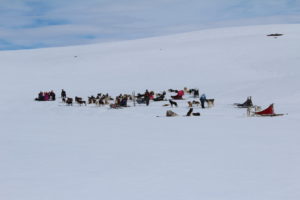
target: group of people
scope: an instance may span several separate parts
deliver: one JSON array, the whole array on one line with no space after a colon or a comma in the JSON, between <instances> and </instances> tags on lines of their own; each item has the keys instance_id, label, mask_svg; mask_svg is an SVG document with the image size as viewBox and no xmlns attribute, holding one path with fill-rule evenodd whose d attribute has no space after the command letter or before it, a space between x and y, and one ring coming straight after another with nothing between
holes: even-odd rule
<instances>
[{"instance_id":1,"label":"group of people","mask_svg":"<svg viewBox=\"0 0 300 200\"><path fill-rule=\"evenodd\" d=\"M129 98L132 98L128 95L123 95L121 94L115 98L115 103L111 104L110 105L111 108L114 108L127 107L127 102Z\"/></svg>"},{"instance_id":2,"label":"group of people","mask_svg":"<svg viewBox=\"0 0 300 200\"><path fill-rule=\"evenodd\" d=\"M150 100L157 101L162 101L166 100L165 98L166 92L164 91L161 93L157 93L155 98L155 93L152 91L150 91L146 90L144 94L137 93L139 94L135 97L137 98L136 101L139 104L147 104L145 105L149 106Z\"/></svg>"},{"instance_id":3,"label":"group of people","mask_svg":"<svg viewBox=\"0 0 300 200\"><path fill-rule=\"evenodd\" d=\"M118 106L123 107L127 107L127 102L129 97L126 95L124 95L120 94L120 95L116 97L115 102Z\"/></svg>"},{"instance_id":4,"label":"group of people","mask_svg":"<svg viewBox=\"0 0 300 200\"><path fill-rule=\"evenodd\" d=\"M47 92L43 92L41 91L38 95L38 97L34 99L37 101L54 101L56 100L56 96L54 92L53 91Z\"/></svg>"},{"instance_id":5,"label":"group of people","mask_svg":"<svg viewBox=\"0 0 300 200\"><path fill-rule=\"evenodd\" d=\"M154 96L154 92L152 91L149 92L147 89L144 94L142 94L138 93L136 101L139 104L147 104L145 105L149 106L150 100L154 100L155 99Z\"/></svg>"},{"instance_id":6,"label":"group of people","mask_svg":"<svg viewBox=\"0 0 300 200\"><path fill-rule=\"evenodd\" d=\"M149 107L150 100L157 101L164 101L165 99L166 93L165 91L160 94L156 94L156 98L154 93L155 92L146 90L145 93L140 94L139 92L135 100L138 104L145 104ZM169 89L170 92L176 92L176 95L170 97L175 100L179 100L183 99L184 91L185 91L189 94L194 94L194 98L197 95L199 99L199 91L195 89L191 90L187 90L185 87L184 90L175 90ZM129 95L123 95L121 94L115 98L115 103L111 105L114 107L127 107L127 103L128 99L133 100L133 96ZM55 93L52 91L48 92L41 92L38 94L38 98L34 99L37 101L55 101L56 97ZM201 107L205 109L205 102L207 101L206 96L205 94L202 94L200 98ZM61 92L61 98L64 99L66 98L66 91L62 89ZM89 99L89 103L91 103L90 98ZM107 93L107 97L110 97L108 95ZM106 97L104 94L103 97ZM108 101L108 98L104 98L107 99ZM104 99L100 98L98 99L100 99Z\"/></svg>"}]
</instances>

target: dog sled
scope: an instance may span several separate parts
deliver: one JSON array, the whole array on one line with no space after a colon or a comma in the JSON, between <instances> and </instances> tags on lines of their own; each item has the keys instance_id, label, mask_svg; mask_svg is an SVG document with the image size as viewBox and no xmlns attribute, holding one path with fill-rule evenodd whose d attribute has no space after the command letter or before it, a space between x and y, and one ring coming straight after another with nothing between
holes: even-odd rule
<instances>
[{"instance_id":1,"label":"dog sled","mask_svg":"<svg viewBox=\"0 0 300 200\"><path fill-rule=\"evenodd\" d=\"M271 104L270 106L265 109L261 111L257 111L253 112L252 116L256 116L269 117L282 116L285 114L276 114L274 111L274 104Z\"/></svg>"},{"instance_id":2,"label":"dog sled","mask_svg":"<svg viewBox=\"0 0 300 200\"><path fill-rule=\"evenodd\" d=\"M146 104L146 99L144 98L137 98L136 101L138 104Z\"/></svg>"},{"instance_id":3,"label":"dog sled","mask_svg":"<svg viewBox=\"0 0 300 200\"><path fill-rule=\"evenodd\" d=\"M183 90L179 90L175 96L171 96L172 99L177 100L183 100L184 91Z\"/></svg>"},{"instance_id":4,"label":"dog sled","mask_svg":"<svg viewBox=\"0 0 300 200\"><path fill-rule=\"evenodd\" d=\"M235 103L234 105L239 108L252 108L253 107L253 103L251 97L252 96L248 97L246 101L243 103Z\"/></svg>"},{"instance_id":5,"label":"dog sled","mask_svg":"<svg viewBox=\"0 0 300 200\"><path fill-rule=\"evenodd\" d=\"M158 97L157 97L152 100L156 102L159 101L168 101L165 99L165 95L163 95Z\"/></svg>"},{"instance_id":6,"label":"dog sled","mask_svg":"<svg viewBox=\"0 0 300 200\"><path fill-rule=\"evenodd\" d=\"M151 100L155 101L166 101L165 95L166 97L166 92L164 91L161 93L156 94L156 97Z\"/></svg>"}]
</instances>

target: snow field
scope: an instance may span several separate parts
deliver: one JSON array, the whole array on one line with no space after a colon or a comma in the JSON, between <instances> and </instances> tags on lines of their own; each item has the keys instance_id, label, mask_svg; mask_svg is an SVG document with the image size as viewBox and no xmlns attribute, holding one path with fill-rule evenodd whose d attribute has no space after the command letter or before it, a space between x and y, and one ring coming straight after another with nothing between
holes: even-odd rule
<instances>
[{"instance_id":1,"label":"snow field","mask_svg":"<svg viewBox=\"0 0 300 200\"><path fill-rule=\"evenodd\" d=\"M171 36L129 41L80 46L19 51L0 51L0 122L0 199L14 200L117 199L143 200L220 199L250 199L295 200L300 198L299 180L300 150L299 146L300 92L299 82L300 46L300 26L295 24L243 27L208 30ZM57 94L64 88L71 97L80 96L84 98L93 94L108 92L114 96L122 93L143 92L147 89L159 92L170 88L181 89L186 86L192 88L197 87L210 98L216 98L215 107L208 109L194 109L202 113L200 117L182 117L168 118L155 116L163 116L168 108L162 107L162 103L151 103L149 107L143 105L117 110L92 106L64 106L59 99L54 102L38 102L32 101L39 91L55 90ZM247 96L252 96L254 104L265 107L275 102L275 113L288 113L285 117L261 118L246 118L246 110L233 108L232 103L245 101ZM186 102L180 102L179 107L171 109L181 115L185 115L188 110ZM285 35L276 39L265 35L278 32Z\"/></svg>"}]
</instances>

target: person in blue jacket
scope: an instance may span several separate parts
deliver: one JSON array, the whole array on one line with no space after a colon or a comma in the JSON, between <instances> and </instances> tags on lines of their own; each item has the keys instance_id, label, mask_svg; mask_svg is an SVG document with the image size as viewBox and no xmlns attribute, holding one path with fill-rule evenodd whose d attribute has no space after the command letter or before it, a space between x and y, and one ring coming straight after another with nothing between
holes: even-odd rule
<instances>
[{"instance_id":1,"label":"person in blue jacket","mask_svg":"<svg viewBox=\"0 0 300 200\"><path fill-rule=\"evenodd\" d=\"M200 98L201 106L203 108L205 108L206 95L204 94L202 94Z\"/></svg>"}]
</instances>

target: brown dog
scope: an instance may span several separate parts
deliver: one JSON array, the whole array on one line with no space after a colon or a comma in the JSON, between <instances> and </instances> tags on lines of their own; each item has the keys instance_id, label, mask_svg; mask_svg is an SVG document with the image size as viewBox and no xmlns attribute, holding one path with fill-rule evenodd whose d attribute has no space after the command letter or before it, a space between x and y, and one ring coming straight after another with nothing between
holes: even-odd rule
<instances>
[{"instance_id":1,"label":"brown dog","mask_svg":"<svg viewBox=\"0 0 300 200\"><path fill-rule=\"evenodd\" d=\"M207 102L209 108L214 106L214 99L206 99L206 103Z\"/></svg>"}]
</instances>

